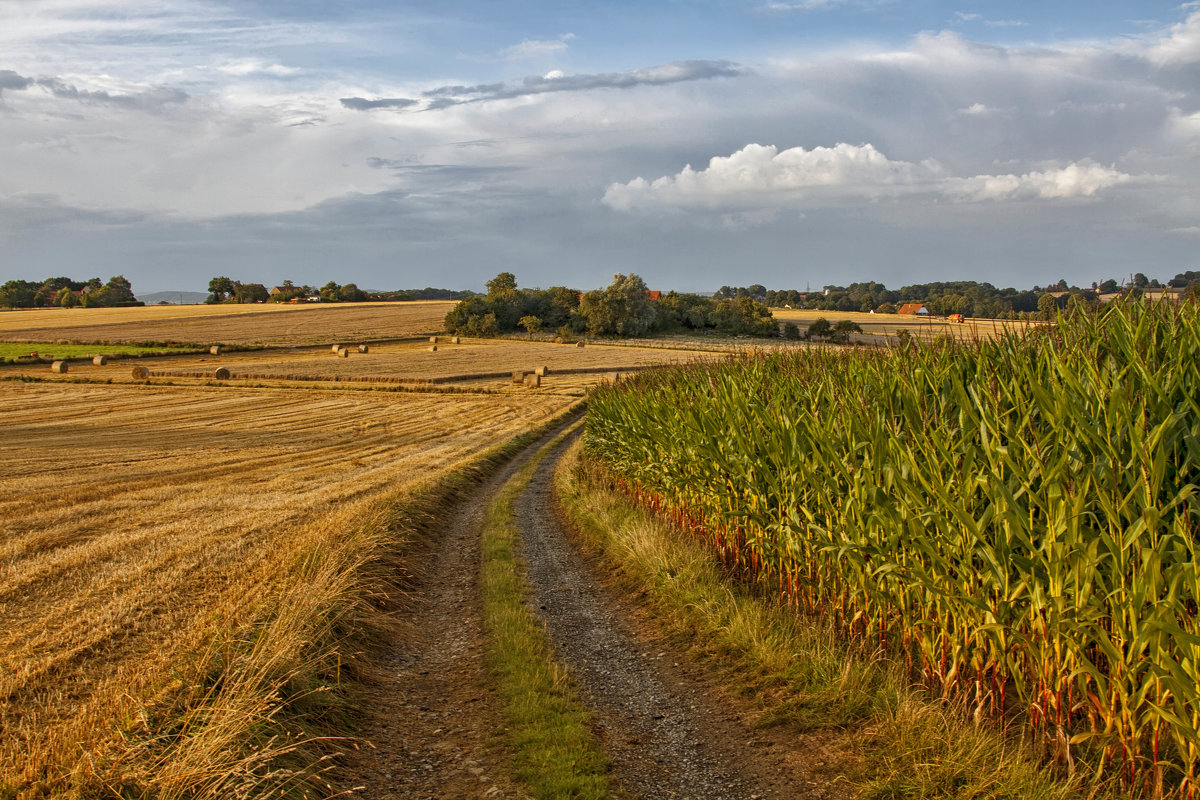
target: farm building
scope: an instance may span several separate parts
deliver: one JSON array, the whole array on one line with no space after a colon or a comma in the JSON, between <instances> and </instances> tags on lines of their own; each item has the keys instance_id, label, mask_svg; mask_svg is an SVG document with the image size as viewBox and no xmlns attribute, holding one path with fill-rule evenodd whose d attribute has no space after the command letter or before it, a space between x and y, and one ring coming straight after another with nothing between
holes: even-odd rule
<instances>
[{"instance_id":1,"label":"farm building","mask_svg":"<svg viewBox=\"0 0 1200 800\"><path fill-rule=\"evenodd\" d=\"M905 303L898 308L896 314L912 315L927 315L930 313L926 307L920 303Z\"/></svg>"}]
</instances>

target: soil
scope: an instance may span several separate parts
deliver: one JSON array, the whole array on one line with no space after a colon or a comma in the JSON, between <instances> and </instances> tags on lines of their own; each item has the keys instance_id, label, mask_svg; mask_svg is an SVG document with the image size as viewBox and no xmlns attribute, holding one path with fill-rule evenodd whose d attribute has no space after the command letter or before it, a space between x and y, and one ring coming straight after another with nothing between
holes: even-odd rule
<instances>
[{"instance_id":1,"label":"soil","mask_svg":"<svg viewBox=\"0 0 1200 800\"><path fill-rule=\"evenodd\" d=\"M531 605L546 625L559 659L567 665L596 717L596 727L612 764L612 775L623 796L647 798L840 798L851 795L846 785L836 780L838 756L827 752L819 739L755 726L755 710L723 690L703 667L663 640L652 620L629 598L600 578L604 570L584 556L559 520L552 496L552 478L559 452L544 460L515 506L531 588ZM543 438L459 505L441 536L424 555L427 570L418 577L401 611L405 630L383 659L378 680L368 690L369 715L359 732L365 743L347 758L336 777L366 798L437 798L524 797L523 791L506 776L499 705L485 666L479 594L479 533L483 511L503 482L544 442Z\"/></svg>"}]
</instances>

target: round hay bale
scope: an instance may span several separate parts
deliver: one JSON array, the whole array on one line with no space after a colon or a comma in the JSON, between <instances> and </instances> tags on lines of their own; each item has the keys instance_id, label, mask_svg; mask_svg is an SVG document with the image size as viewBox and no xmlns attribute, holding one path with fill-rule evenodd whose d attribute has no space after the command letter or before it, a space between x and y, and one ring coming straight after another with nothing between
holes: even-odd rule
<instances>
[{"instance_id":1,"label":"round hay bale","mask_svg":"<svg viewBox=\"0 0 1200 800\"><path fill-rule=\"evenodd\" d=\"M526 375L525 380L525 386L533 388L540 388L541 384L541 376L535 373Z\"/></svg>"},{"instance_id":2,"label":"round hay bale","mask_svg":"<svg viewBox=\"0 0 1200 800\"><path fill-rule=\"evenodd\" d=\"M526 374L524 371L517 370L512 372L512 384L520 384L524 383Z\"/></svg>"},{"instance_id":3,"label":"round hay bale","mask_svg":"<svg viewBox=\"0 0 1200 800\"><path fill-rule=\"evenodd\" d=\"M338 344L333 344L330 351L336 354L341 348L342 350L342 345Z\"/></svg>"},{"instance_id":4,"label":"round hay bale","mask_svg":"<svg viewBox=\"0 0 1200 800\"><path fill-rule=\"evenodd\" d=\"M545 377L548 373L548 366L537 366L533 372L539 377Z\"/></svg>"},{"instance_id":5,"label":"round hay bale","mask_svg":"<svg viewBox=\"0 0 1200 800\"><path fill-rule=\"evenodd\" d=\"M439 350L438 349L437 345L432 345L427 349L431 352L436 352Z\"/></svg>"},{"instance_id":6,"label":"round hay bale","mask_svg":"<svg viewBox=\"0 0 1200 800\"><path fill-rule=\"evenodd\" d=\"M209 347L209 353L212 355L219 355L222 353L222 349L220 345L214 345Z\"/></svg>"},{"instance_id":7,"label":"round hay bale","mask_svg":"<svg viewBox=\"0 0 1200 800\"><path fill-rule=\"evenodd\" d=\"M348 358L349 354L349 348L341 348L335 352L339 358Z\"/></svg>"},{"instance_id":8,"label":"round hay bale","mask_svg":"<svg viewBox=\"0 0 1200 800\"><path fill-rule=\"evenodd\" d=\"M68 373L69 369L68 363L65 361L54 361L51 365L51 372L57 374L64 374Z\"/></svg>"},{"instance_id":9,"label":"round hay bale","mask_svg":"<svg viewBox=\"0 0 1200 800\"><path fill-rule=\"evenodd\" d=\"M579 348L583 348L586 344L582 341L580 341L575 345Z\"/></svg>"},{"instance_id":10,"label":"round hay bale","mask_svg":"<svg viewBox=\"0 0 1200 800\"><path fill-rule=\"evenodd\" d=\"M103 366L107 365L108 361L108 357L104 355L97 355L92 358L92 364L95 366Z\"/></svg>"},{"instance_id":11,"label":"round hay bale","mask_svg":"<svg viewBox=\"0 0 1200 800\"><path fill-rule=\"evenodd\" d=\"M456 344L460 344L461 340L459 336L455 336L451 338L451 343Z\"/></svg>"},{"instance_id":12,"label":"round hay bale","mask_svg":"<svg viewBox=\"0 0 1200 800\"><path fill-rule=\"evenodd\" d=\"M214 371L214 378L218 380L229 380L231 377L231 373L229 369L225 367L220 367Z\"/></svg>"},{"instance_id":13,"label":"round hay bale","mask_svg":"<svg viewBox=\"0 0 1200 800\"><path fill-rule=\"evenodd\" d=\"M554 343L557 344L562 344L564 339L560 336L554 339Z\"/></svg>"},{"instance_id":14,"label":"round hay bale","mask_svg":"<svg viewBox=\"0 0 1200 800\"><path fill-rule=\"evenodd\" d=\"M369 346L366 344L359 344L358 347L358 353L369 353Z\"/></svg>"},{"instance_id":15,"label":"round hay bale","mask_svg":"<svg viewBox=\"0 0 1200 800\"><path fill-rule=\"evenodd\" d=\"M429 337L429 342L432 343L436 344L438 341L438 337L436 336L433 336Z\"/></svg>"},{"instance_id":16,"label":"round hay bale","mask_svg":"<svg viewBox=\"0 0 1200 800\"><path fill-rule=\"evenodd\" d=\"M150 372L147 367L140 365L132 367L132 378L139 380L147 380L150 376Z\"/></svg>"}]
</instances>

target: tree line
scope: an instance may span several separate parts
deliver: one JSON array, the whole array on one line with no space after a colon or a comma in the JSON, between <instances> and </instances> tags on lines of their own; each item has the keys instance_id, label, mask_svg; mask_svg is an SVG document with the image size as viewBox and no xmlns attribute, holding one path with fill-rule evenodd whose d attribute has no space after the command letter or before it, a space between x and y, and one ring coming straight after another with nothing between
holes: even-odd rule
<instances>
[{"instance_id":1,"label":"tree line","mask_svg":"<svg viewBox=\"0 0 1200 800\"><path fill-rule=\"evenodd\" d=\"M332 281L318 288L310 285L296 285L290 280L285 280L279 285L269 290L262 283L244 283L221 275L211 279L208 287L209 295L204 302L211 304L239 303L290 302L294 300L321 302L394 302L418 300L460 300L474 295L474 292L432 288L386 291L364 291L354 283L340 285Z\"/></svg>"},{"instance_id":2,"label":"tree line","mask_svg":"<svg viewBox=\"0 0 1200 800\"><path fill-rule=\"evenodd\" d=\"M107 307L144 305L133 293L131 283L121 275L110 277L108 283L101 283L100 278L92 278L85 281L76 281L66 277L48 278L41 282L21 280L9 280L0 286L0 306L9 308L72 307Z\"/></svg>"},{"instance_id":3,"label":"tree line","mask_svg":"<svg viewBox=\"0 0 1200 800\"><path fill-rule=\"evenodd\" d=\"M770 290L759 284L743 287L722 286L713 296L719 298L750 297L772 307L787 307L834 311L893 313L904 303L922 303L931 314L947 316L954 313L981 318L1012 319L1052 313L1054 309L1099 306L1101 295L1117 294L1124 297L1135 297L1147 291L1170 289L1186 294L1200 294L1200 271L1185 271L1165 283L1136 272L1123 285L1112 279L1094 283L1088 288L1069 285L1064 279L1044 287L1036 285L1029 289L999 288L987 282L965 281L934 282L908 285L895 291L878 282L858 282L845 286L829 285L817 290Z\"/></svg>"},{"instance_id":4,"label":"tree line","mask_svg":"<svg viewBox=\"0 0 1200 800\"><path fill-rule=\"evenodd\" d=\"M707 332L729 335L778 336L778 328L768 308L762 303L749 297L717 298L673 292L652 293L637 274L617 274L607 288L584 292L564 286L555 286L548 289L519 289L514 273L502 272L487 283L487 294L464 299L446 315L445 324L447 330L464 335L488 337L523 330L530 335L543 331L552 331L565 338L581 335L635 337L659 333L684 332Z\"/></svg>"}]
</instances>

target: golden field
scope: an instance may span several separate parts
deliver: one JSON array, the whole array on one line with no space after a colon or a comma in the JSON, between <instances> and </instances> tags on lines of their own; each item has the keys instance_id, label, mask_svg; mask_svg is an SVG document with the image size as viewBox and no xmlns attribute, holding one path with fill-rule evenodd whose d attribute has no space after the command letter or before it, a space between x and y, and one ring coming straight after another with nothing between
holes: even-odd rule
<instances>
[{"instance_id":1,"label":"golden field","mask_svg":"<svg viewBox=\"0 0 1200 800\"><path fill-rule=\"evenodd\" d=\"M895 344L898 330L906 330L914 336L929 339L942 335L949 335L957 339L974 339L1001 335L1007 331L1022 331L1034 322L969 318L962 323L953 323L943 317L920 317L904 315L798 309L772 308L771 313L779 323L793 322L803 329L819 318L824 317L834 324L843 319L854 321L862 328L863 333L853 335L851 340L864 343Z\"/></svg>"},{"instance_id":2,"label":"golden field","mask_svg":"<svg viewBox=\"0 0 1200 800\"><path fill-rule=\"evenodd\" d=\"M218 343L252 345L316 343L338 339L383 339L407 337L442 330L445 314L455 306L454 301L415 301L398 303L258 304L153 306L126 308L55 308L0 311L0 341L42 342L161 342Z\"/></svg>"},{"instance_id":3,"label":"golden field","mask_svg":"<svg viewBox=\"0 0 1200 800\"><path fill-rule=\"evenodd\" d=\"M347 532L374 514L377 499L442 473L483 449L536 426L566 408L571 399L549 393L505 395L374 393L317 389L272 389L0 383L0 419L5 433L0 471L6 490L0 502L0 691L0 795L32 798L54 795L99 776L135 772L157 785L194 785L188 775L239 770L207 751L160 762L131 754L131 739L149 735L156 708L177 706L194 687L195 672L213 671L213 643L262 615L260 604L297 582L301 601L319 590L321 581L296 578L314 569L308 559L327 559ZM353 580L350 570L328 579Z\"/></svg>"}]
</instances>

